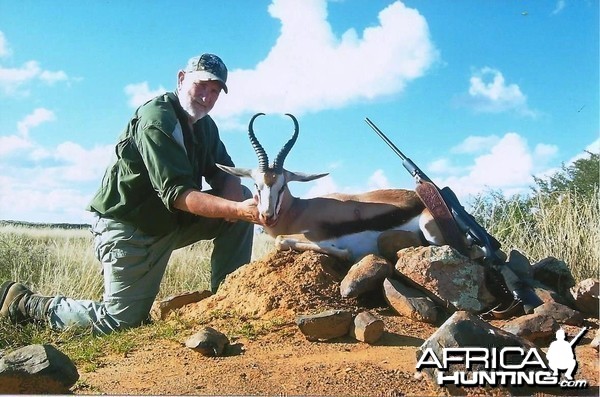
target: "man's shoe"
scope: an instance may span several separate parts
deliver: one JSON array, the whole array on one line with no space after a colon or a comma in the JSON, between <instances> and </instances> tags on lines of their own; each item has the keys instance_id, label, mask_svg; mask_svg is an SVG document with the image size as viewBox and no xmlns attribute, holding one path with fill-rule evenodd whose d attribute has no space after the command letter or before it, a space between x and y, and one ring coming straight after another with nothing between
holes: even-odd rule
<instances>
[{"instance_id":1,"label":"man's shoe","mask_svg":"<svg viewBox=\"0 0 600 397\"><path fill-rule=\"evenodd\" d=\"M16 324L35 321L42 322L46 322L48 309L51 301L54 297L48 297L35 294L23 284L11 281L7 281L0 286L0 317L8 318L12 323Z\"/></svg>"}]
</instances>

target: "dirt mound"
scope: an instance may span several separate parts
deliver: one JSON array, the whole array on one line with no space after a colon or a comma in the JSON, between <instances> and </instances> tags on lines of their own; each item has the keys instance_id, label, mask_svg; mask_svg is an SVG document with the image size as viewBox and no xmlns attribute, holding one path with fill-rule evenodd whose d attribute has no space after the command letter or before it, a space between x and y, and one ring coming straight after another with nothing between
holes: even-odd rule
<instances>
[{"instance_id":1,"label":"dirt mound","mask_svg":"<svg viewBox=\"0 0 600 397\"><path fill-rule=\"evenodd\" d=\"M295 253L290 251L282 252L274 251L261 259L244 266L227 277L216 294L194 305L190 305L185 311L190 315L206 313L212 311L232 312L250 318L263 318L281 317L288 318L300 313L312 313L328 309L344 309L355 310L360 304L356 299L342 299L339 290L339 283L348 266L332 257L314 252Z\"/></svg>"}]
</instances>

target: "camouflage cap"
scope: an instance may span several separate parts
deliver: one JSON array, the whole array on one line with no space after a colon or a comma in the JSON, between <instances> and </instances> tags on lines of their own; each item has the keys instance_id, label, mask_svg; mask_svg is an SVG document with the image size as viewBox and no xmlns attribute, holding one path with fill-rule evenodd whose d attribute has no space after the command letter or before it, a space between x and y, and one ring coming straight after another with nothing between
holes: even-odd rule
<instances>
[{"instance_id":1,"label":"camouflage cap","mask_svg":"<svg viewBox=\"0 0 600 397\"><path fill-rule=\"evenodd\" d=\"M221 59L213 54L205 53L201 55L191 58L188 62L184 71L187 73L192 75L199 80L204 81L209 81L213 80L219 82L223 90L228 94L228 89L226 85L228 72L227 68Z\"/></svg>"}]
</instances>

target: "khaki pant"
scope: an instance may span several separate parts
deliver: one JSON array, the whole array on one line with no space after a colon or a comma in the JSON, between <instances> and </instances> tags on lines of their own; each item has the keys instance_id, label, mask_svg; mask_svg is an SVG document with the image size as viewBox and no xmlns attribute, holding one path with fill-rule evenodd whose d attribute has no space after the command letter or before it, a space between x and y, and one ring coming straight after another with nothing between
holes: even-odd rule
<instances>
[{"instance_id":1,"label":"khaki pant","mask_svg":"<svg viewBox=\"0 0 600 397\"><path fill-rule=\"evenodd\" d=\"M96 334L107 334L113 331L137 326L147 320L152 305L159 291L159 287L169 259L174 250L201 240L213 240L214 246L211 258L211 289L214 293L225 276L245 264L250 262L253 237L253 225L245 222L230 223L223 220L198 217L196 221L169 234L161 236L150 236L136 229L134 225L99 217L92 227L96 257L102 262L104 281L104 294L103 301L77 300L58 295L50 304L50 326L55 329L63 329L67 327L91 327Z\"/></svg>"}]
</instances>

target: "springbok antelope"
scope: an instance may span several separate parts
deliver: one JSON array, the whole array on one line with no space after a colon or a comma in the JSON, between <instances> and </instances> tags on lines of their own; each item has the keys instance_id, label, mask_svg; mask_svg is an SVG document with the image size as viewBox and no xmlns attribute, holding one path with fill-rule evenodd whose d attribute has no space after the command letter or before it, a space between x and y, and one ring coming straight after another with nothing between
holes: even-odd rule
<instances>
[{"instance_id":1,"label":"springbok antelope","mask_svg":"<svg viewBox=\"0 0 600 397\"><path fill-rule=\"evenodd\" d=\"M278 249L312 250L336 256L343 259L356 261L368 253L378 253L377 238L385 230L402 230L414 233L426 244L442 245L444 241L441 233L431 214L413 190L395 189L376 190L360 194L331 194L326 196L308 199L301 199L293 196L286 185L293 181L307 182L323 177L329 174L309 174L287 171L283 166L285 159L296 142L299 132L298 122L293 115L287 114L294 123L293 135L280 151L269 167L267 154L254 133L253 126L255 119L265 113L258 113L251 118L248 129L250 141L258 157L258 169L250 169L231 167L218 164L219 168L234 176L251 178L254 182L258 210L266 232L276 238L275 244Z\"/></svg>"}]
</instances>

